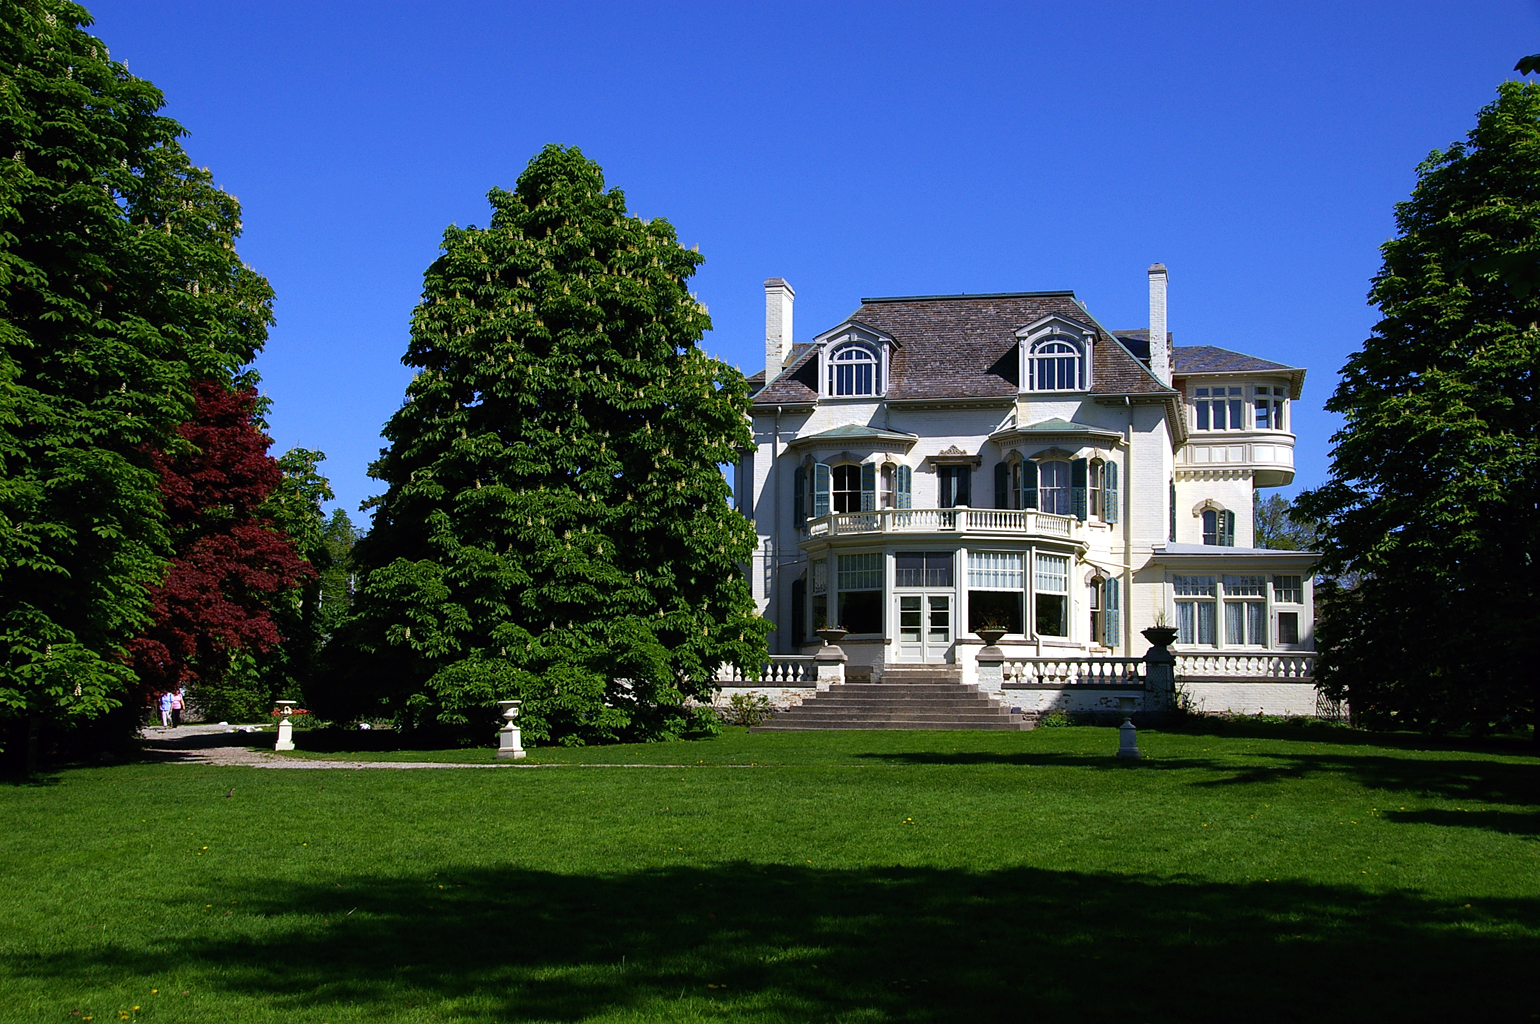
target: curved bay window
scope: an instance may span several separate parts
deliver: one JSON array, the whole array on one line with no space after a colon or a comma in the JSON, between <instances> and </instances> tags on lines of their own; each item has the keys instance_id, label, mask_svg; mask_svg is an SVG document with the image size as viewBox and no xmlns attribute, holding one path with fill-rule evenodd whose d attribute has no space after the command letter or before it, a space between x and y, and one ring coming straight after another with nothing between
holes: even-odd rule
<instances>
[{"instance_id":1,"label":"curved bay window","mask_svg":"<svg viewBox=\"0 0 1540 1024\"><path fill-rule=\"evenodd\" d=\"M1080 344L1064 336L1053 336L1034 343L1028 357L1029 391L1075 391L1084 389L1083 350Z\"/></svg>"},{"instance_id":2,"label":"curved bay window","mask_svg":"<svg viewBox=\"0 0 1540 1024\"><path fill-rule=\"evenodd\" d=\"M835 349L828 357L828 393L833 396L853 396L876 395L881 391L880 362L876 353L865 344L849 343Z\"/></svg>"},{"instance_id":3,"label":"curved bay window","mask_svg":"<svg viewBox=\"0 0 1540 1024\"><path fill-rule=\"evenodd\" d=\"M967 576L968 592L968 628L971 633L991 626L1003 628L1010 634L1024 634L1023 600L1024 596L1024 555L1020 552L989 552L969 551L968 556Z\"/></svg>"}]
</instances>

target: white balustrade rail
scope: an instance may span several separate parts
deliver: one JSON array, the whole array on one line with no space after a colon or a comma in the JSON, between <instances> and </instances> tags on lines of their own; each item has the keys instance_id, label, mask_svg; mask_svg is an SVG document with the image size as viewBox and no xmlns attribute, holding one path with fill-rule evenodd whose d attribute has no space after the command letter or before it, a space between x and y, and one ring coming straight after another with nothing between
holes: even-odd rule
<instances>
[{"instance_id":1,"label":"white balustrade rail","mask_svg":"<svg viewBox=\"0 0 1540 1024\"><path fill-rule=\"evenodd\" d=\"M967 532L1024 535L1034 534L1069 538L1079 524L1075 518L1025 510L956 509L888 509L830 514L806 521L805 529L809 537L856 535L878 533L914 533Z\"/></svg>"},{"instance_id":2,"label":"white balustrade rail","mask_svg":"<svg viewBox=\"0 0 1540 1024\"><path fill-rule=\"evenodd\" d=\"M1040 658L1006 661L1002 667L1005 685L1009 687L1048 686L1070 686L1143 687L1145 682L1145 661L1141 658L1105 657L1082 658Z\"/></svg>"},{"instance_id":3,"label":"white balustrade rail","mask_svg":"<svg viewBox=\"0 0 1540 1024\"><path fill-rule=\"evenodd\" d=\"M1313 671L1316 655L1312 652L1288 653L1259 652L1255 653L1177 654L1176 675L1178 679L1205 680L1313 679Z\"/></svg>"},{"instance_id":4,"label":"white balustrade rail","mask_svg":"<svg viewBox=\"0 0 1540 1024\"><path fill-rule=\"evenodd\" d=\"M736 666L727 663L719 667L716 680L719 685L810 686L816 684L815 658L810 655L773 655L767 664L762 666L757 674L746 674Z\"/></svg>"}]
</instances>

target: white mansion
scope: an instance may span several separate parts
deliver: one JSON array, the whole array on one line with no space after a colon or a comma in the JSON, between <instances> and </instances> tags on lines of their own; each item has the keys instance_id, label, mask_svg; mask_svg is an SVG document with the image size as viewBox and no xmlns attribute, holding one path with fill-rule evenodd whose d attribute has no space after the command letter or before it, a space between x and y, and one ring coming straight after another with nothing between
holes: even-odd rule
<instances>
[{"instance_id":1,"label":"white mansion","mask_svg":"<svg viewBox=\"0 0 1540 1024\"><path fill-rule=\"evenodd\" d=\"M1166 318L1167 269L1158 263L1149 269L1150 322L1147 330L1109 331L1069 291L864 299L852 315L803 344L792 341L793 290L781 278L766 281L766 371L750 378L755 449L742 456L733 492L760 536L751 582L763 613L775 623L770 650L784 662L800 661L820 647L815 628L843 626L848 678L880 680L885 668L905 664L949 665L962 682L975 682L980 628L1005 629L1002 699L1028 710L1077 705L1076 683L1099 662L1141 657L1149 646L1140 631L1157 623L1177 628L1178 684L1206 710L1313 714L1313 554L1253 548L1253 488L1283 486L1294 478L1290 402L1299 398L1306 371L1219 348L1172 348Z\"/></svg>"}]
</instances>

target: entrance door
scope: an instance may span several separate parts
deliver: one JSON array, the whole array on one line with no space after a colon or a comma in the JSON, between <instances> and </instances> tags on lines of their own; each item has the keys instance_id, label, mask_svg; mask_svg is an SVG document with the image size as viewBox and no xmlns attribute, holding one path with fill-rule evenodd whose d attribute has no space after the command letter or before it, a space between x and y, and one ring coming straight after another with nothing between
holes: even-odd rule
<instances>
[{"instance_id":1,"label":"entrance door","mask_svg":"<svg viewBox=\"0 0 1540 1024\"><path fill-rule=\"evenodd\" d=\"M899 660L907 662L944 663L952 643L952 594L905 594L899 596Z\"/></svg>"}]
</instances>

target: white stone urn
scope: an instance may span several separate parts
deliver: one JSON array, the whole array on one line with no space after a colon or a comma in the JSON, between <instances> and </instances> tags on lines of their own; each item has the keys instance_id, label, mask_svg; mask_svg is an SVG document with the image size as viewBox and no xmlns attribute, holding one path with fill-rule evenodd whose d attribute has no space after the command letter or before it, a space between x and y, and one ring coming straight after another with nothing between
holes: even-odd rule
<instances>
[{"instance_id":1,"label":"white stone urn","mask_svg":"<svg viewBox=\"0 0 1540 1024\"><path fill-rule=\"evenodd\" d=\"M292 736L292 711L298 702L291 700L280 700L275 702L280 710L275 747L275 751L290 751L296 749Z\"/></svg>"},{"instance_id":2,"label":"white stone urn","mask_svg":"<svg viewBox=\"0 0 1540 1024\"><path fill-rule=\"evenodd\" d=\"M521 744L521 731L517 723L518 714L522 702L518 700L503 700L497 702L502 711L505 724L498 732L499 743L496 757L500 759L520 759L527 755Z\"/></svg>"}]
</instances>

